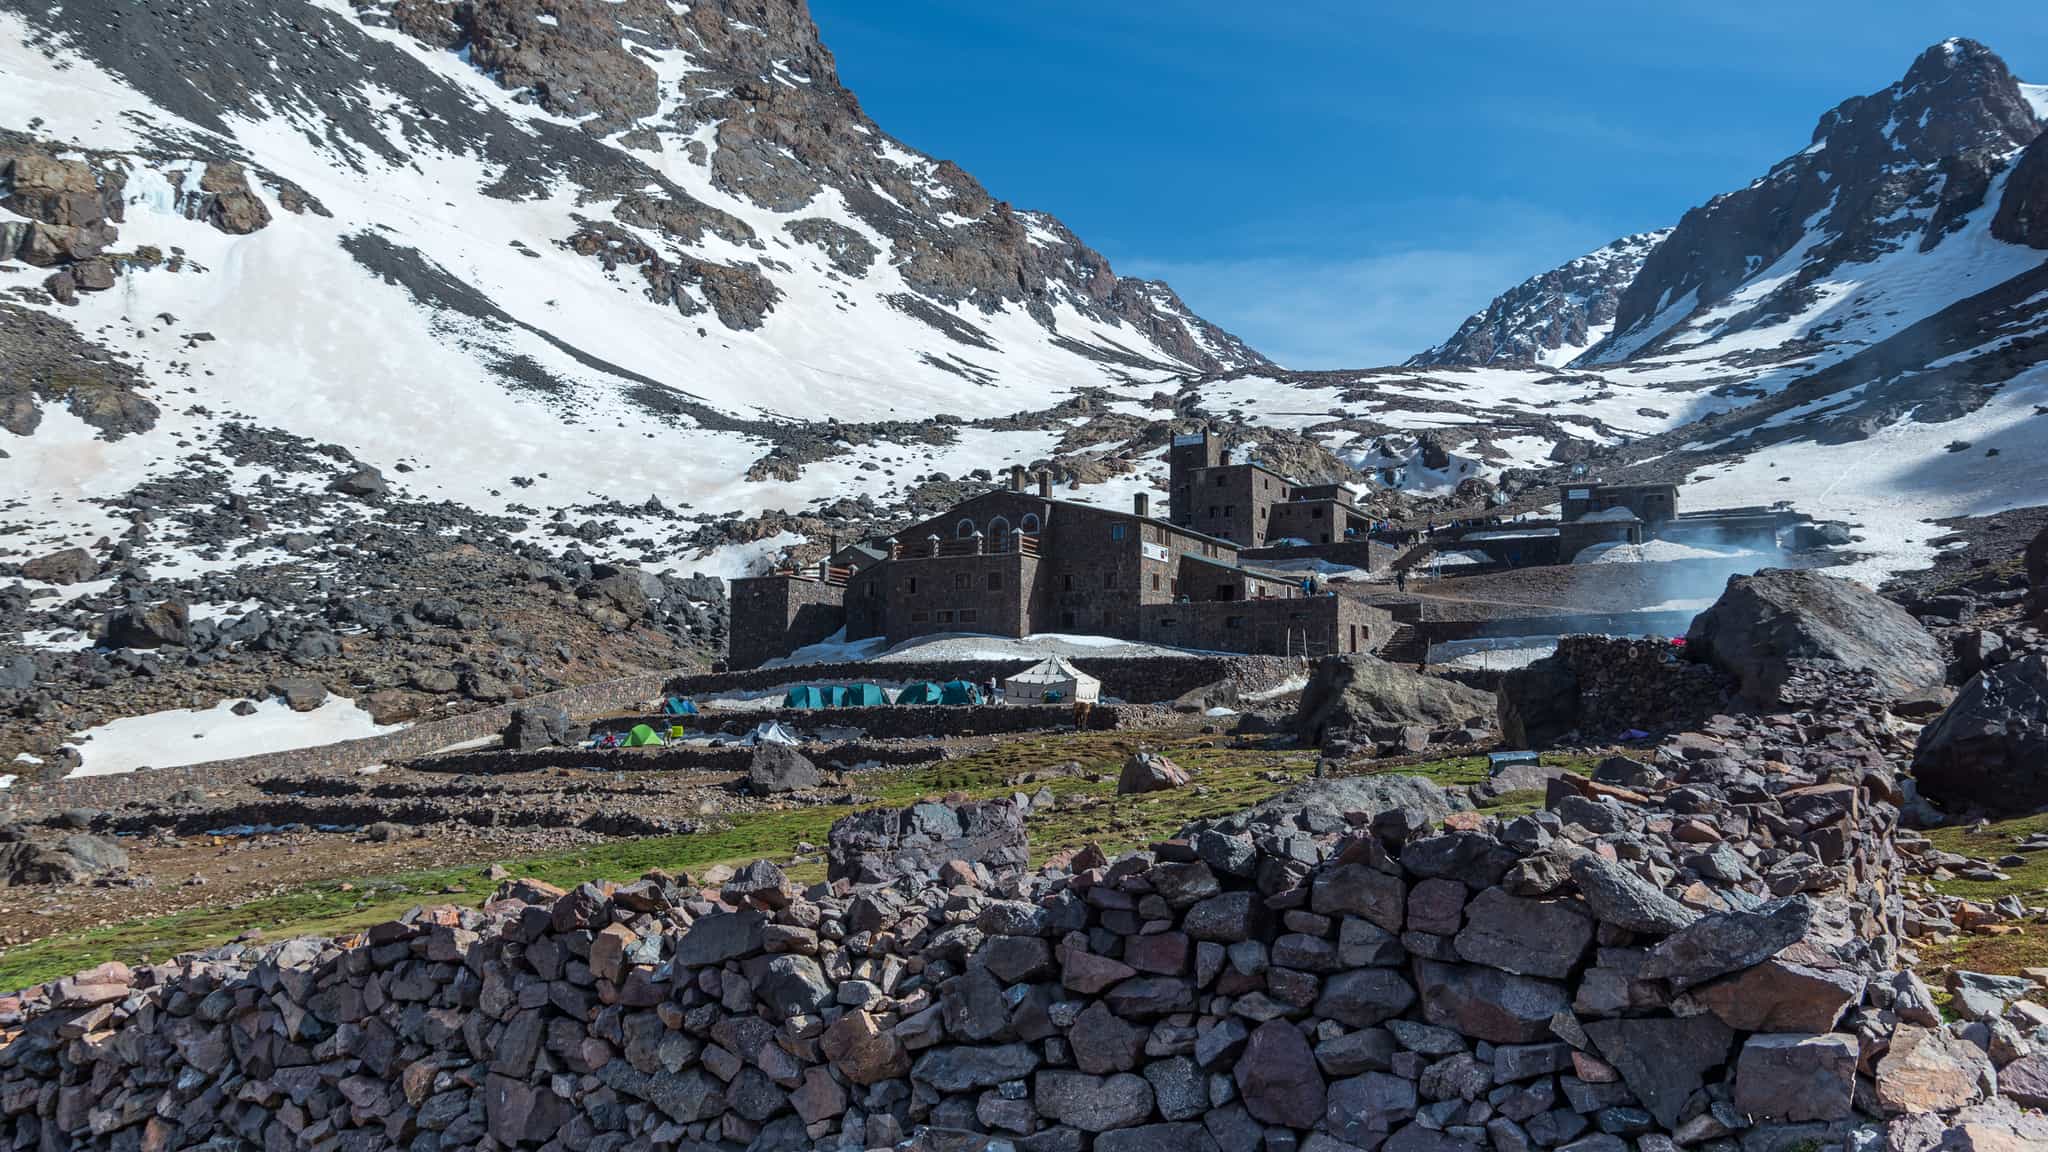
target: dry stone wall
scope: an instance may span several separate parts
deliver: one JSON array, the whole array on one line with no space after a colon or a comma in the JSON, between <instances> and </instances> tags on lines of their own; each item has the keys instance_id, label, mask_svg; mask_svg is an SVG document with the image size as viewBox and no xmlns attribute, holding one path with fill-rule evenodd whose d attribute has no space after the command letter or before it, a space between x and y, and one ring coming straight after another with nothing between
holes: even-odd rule
<instances>
[{"instance_id":1,"label":"dry stone wall","mask_svg":"<svg viewBox=\"0 0 2048 1152\"><path fill-rule=\"evenodd\" d=\"M1650 762L1608 761L1591 778L1559 777L1546 810L1502 821L1420 783L1379 777L1321 782L1113 861L1088 848L1022 872L1014 812L927 806L841 834L831 882L799 888L772 864L565 891L509 880L483 908L427 907L343 940L238 946L133 969L113 964L0 1001L0 1112L14 1149L692 1149L1001 1149L1019 1152L1526 1152L1934 1148L1954 1130L2026 1143L2048 1132L1993 1089L2039 1082L2048 1039L2024 980L1970 985L1969 1024L1944 1024L1925 985L1900 972L1893 765L1904 752L1881 715L1847 691L1807 713L1716 719L1668 739Z\"/></svg>"}]
</instances>

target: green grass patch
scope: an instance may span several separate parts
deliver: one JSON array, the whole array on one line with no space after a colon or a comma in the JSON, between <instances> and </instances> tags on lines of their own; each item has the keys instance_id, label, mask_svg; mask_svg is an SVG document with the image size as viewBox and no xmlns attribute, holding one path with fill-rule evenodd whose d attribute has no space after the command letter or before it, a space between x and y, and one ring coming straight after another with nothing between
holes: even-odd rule
<instances>
[{"instance_id":1,"label":"green grass patch","mask_svg":"<svg viewBox=\"0 0 2048 1152\"><path fill-rule=\"evenodd\" d=\"M1940 850L1994 861L2013 852L2015 845L2032 833L2048 831L2048 813L1988 824L1982 831L1961 825L1929 830L1925 835ZM2038 894L2048 890L2048 852L2026 853L2027 864L1999 869L2010 877L2004 881L1979 881L1956 878L1936 881L1934 886L1942 893L1973 900L1992 901L2009 894Z\"/></svg>"}]
</instances>

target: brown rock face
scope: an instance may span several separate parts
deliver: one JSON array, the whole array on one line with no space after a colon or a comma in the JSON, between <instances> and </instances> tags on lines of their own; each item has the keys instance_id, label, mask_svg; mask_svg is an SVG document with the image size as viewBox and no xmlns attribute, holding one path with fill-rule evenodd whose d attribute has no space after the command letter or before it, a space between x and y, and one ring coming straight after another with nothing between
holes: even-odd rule
<instances>
[{"instance_id":1,"label":"brown rock face","mask_svg":"<svg viewBox=\"0 0 2048 1152\"><path fill-rule=\"evenodd\" d=\"M1283 1019L1265 1022L1251 1034L1247 1047L1235 1067L1234 1075L1248 1111L1262 1122L1300 1128L1312 1127L1323 1114L1326 1101L1325 1084L1310 1047L1297 1026Z\"/></svg>"},{"instance_id":2,"label":"brown rock face","mask_svg":"<svg viewBox=\"0 0 2048 1152\"><path fill-rule=\"evenodd\" d=\"M1982 1100L1993 1073L1982 1051L1941 1031L1906 1025L1896 1030L1888 1052L1876 1067L1876 1094L1881 1107L1892 1114L1948 1111Z\"/></svg>"},{"instance_id":3,"label":"brown rock face","mask_svg":"<svg viewBox=\"0 0 2048 1152\"><path fill-rule=\"evenodd\" d=\"M194 200L192 210L217 229L231 235L245 235L260 230L271 222L270 212L249 187L245 171L239 163L215 162L207 165L201 177L199 187L200 196Z\"/></svg>"},{"instance_id":4,"label":"brown rock face","mask_svg":"<svg viewBox=\"0 0 2048 1152\"><path fill-rule=\"evenodd\" d=\"M92 579L98 573L98 565L91 553L82 548L72 548L36 558L22 565L22 575L28 579L61 585L69 585Z\"/></svg>"},{"instance_id":5,"label":"brown rock face","mask_svg":"<svg viewBox=\"0 0 2048 1152\"><path fill-rule=\"evenodd\" d=\"M2015 165L2005 187L1999 210L1992 223L1992 233L2000 239L2037 248L2048 248L2048 132L2029 146Z\"/></svg>"}]
</instances>

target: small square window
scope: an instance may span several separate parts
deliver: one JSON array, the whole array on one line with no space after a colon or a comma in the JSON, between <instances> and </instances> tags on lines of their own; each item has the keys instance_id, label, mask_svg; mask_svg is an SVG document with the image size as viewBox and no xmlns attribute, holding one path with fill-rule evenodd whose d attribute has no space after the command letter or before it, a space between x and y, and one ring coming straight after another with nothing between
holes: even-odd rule
<instances>
[{"instance_id":1,"label":"small square window","mask_svg":"<svg viewBox=\"0 0 2048 1152\"><path fill-rule=\"evenodd\" d=\"M954 614L951 610L941 610L936 613L936 623L949 623L953 622Z\"/></svg>"},{"instance_id":2,"label":"small square window","mask_svg":"<svg viewBox=\"0 0 2048 1152\"><path fill-rule=\"evenodd\" d=\"M1116 586L1116 572L1112 570L1104 572L1103 581L1103 587L1107 589L1114 589Z\"/></svg>"},{"instance_id":3,"label":"small square window","mask_svg":"<svg viewBox=\"0 0 2048 1152\"><path fill-rule=\"evenodd\" d=\"M1119 523L1111 526L1110 536L1113 541L1120 541L1126 538L1126 525Z\"/></svg>"},{"instance_id":4,"label":"small square window","mask_svg":"<svg viewBox=\"0 0 2048 1152\"><path fill-rule=\"evenodd\" d=\"M1150 577L1151 589L1155 591L1159 590L1161 586L1161 577L1156 572Z\"/></svg>"},{"instance_id":5,"label":"small square window","mask_svg":"<svg viewBox=\"0 0 2048 1152\"><path fill-rule=\"evenodd\" d=\"M911 594L918 593L918 580L914 577L909 577L906 581L906 591Z\"/></svg>"},{"instance_id":6,"label":"small square window","mask_svg":"<svg viewBox=\"0 0 2048 1152\"><path fill-rule=\"evenodd\" d=\"M1000 591L1003 587L1003 578L1001 572L990 572L987 577L987 589L993 591Z\"/></svg>"},{"instance_id":7,"label":"small square window","mask_svg":"<svg viewBox=\"0 0 2048 1152\"><path fill-rule=\"evenodd\" d=\"M1239 616L1231 616L1226 618L1226 627L1232 629L1242 629L1245 617Z\"/></svg>"},{"instance_id":8,"label":"small square window","mask_svg":"<svg viewBox=\"0 0 2048 1152\"><path fill-rule=\"evenodd\" d=\"M965 572L954 573L954 588L957 590L965 590L970 587L971 575Z\"/></svg>"},{"instance_id":9,"label":"small square window","mask_svg":"<svg viewBox=\"0 0 2048 1152\"><path fill-rule=\"evenodd\" d=\"M1075 586L1075 577L1073 573L1065 573L1063 576L1063 590L1068 591L1072 591Z\"/></svg>"},{"instance_id":10,"label":"small square window","mask_svg":"<svg viewBox=\"0 0 2048 1152\"><path fill-rule=\"evenodd\" d=\"M911 621L914 623L922 623L927 622L929 618L928 613L921 611L914 611L911 615Z\"/></svg>"}]
</instances>

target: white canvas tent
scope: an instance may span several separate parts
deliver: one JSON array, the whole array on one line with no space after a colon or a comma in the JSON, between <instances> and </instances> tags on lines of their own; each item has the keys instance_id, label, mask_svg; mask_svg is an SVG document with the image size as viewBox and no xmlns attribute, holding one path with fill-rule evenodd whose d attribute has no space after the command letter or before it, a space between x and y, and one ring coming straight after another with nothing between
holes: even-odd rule
<instances>
[{"instance_id":1,"label":"white canvas tent","mask_svg":"<svg viewBox=\"0 0 2048 1152\"><path fill-rule=\"evenodd\" d=\"M1049 696L1056 703L1098 702L1101 681L1075 668L1059 655L1053 655L1038 664L1012 675L1003 682L1003 698L1005 703L1035 704L1047 702Z\"/></svg>"},{"instance_id":2,"label":"white canvas tent","mask_svg":"<svg viewBox=\"0 0 2048 1152\"><path fill-rule=\"evenodd\" d=\"M800 746L801 740L796 734L778 722L767 722L759 725L739 743L755 747L762 744L777 744L789 746Z\"/></svg>"}]
</instances>

